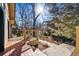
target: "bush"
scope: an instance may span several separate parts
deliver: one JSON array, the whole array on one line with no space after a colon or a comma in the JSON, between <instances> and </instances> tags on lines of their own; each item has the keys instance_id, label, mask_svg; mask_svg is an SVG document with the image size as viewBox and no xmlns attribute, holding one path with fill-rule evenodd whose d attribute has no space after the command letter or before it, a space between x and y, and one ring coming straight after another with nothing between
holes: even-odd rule
<instances>
[{"instance_id":1,"label":"bush","mask_svg":"<svg viewBox=\"0 0 79 59\"><path fill-rule=\"evenodd\" d=\"M17 36L21 36L21 33L19 32L18 31Z\"/></svg>"},{"instance_id":2,"label":"bush","mask_svg":"<svg viewBox=\"0 0 79 59\"><path fill-rule=\"evenodd\" d=\"M44 34L43 32L44 36L48 36L48 32L44 32Z\"/></svg>"},{"instance_id":3,"label":"bush","mask_svg":"<svg viewBox=\"0 0 79 59\"><path fill-rule=\"evenodd\" d=\"M15 30L12 32L14 35L21 36L22 32L23 31L17 30Z\"/></svg>"},{"instance_id":4,"label":"bush","mask_svg":"<svg viewBox=\"0 0 79 59\"><path fill-rule=\"evenodd\" d=\"M48 29L47 32L48 32L48 36L52 35L51 34L51 29Z\"/></svg>"}]
</instances>

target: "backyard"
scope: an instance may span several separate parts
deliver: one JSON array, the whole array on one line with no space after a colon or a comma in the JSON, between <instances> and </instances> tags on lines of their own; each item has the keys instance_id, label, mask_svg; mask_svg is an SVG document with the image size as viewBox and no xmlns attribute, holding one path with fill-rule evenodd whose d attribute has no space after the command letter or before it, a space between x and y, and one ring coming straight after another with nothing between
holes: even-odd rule
<instances>
[{"instance_id":1,"label":"backyard","mask_svg":"<svg viewBox=\"0 0 79 59\"><path fill-rule=\"evenodd\" d=\"M17 56L15 55L20 56L20 55L23 56L70 56L68 55L72 56L75 49L76 42L75 37L76 39L75 26L79 25L79 4L74 4L66 3L68 4L60 3L39 3L41 4L37 3L16 3L15 14L15 23L14 27L12 31L11 37L9 39L9 43L7 43L6 48L6 50L0 54L1 55L8 55L12 56L10 55ZM8 52L9 51L11 52Z\"/></svg>"}]
</instances>

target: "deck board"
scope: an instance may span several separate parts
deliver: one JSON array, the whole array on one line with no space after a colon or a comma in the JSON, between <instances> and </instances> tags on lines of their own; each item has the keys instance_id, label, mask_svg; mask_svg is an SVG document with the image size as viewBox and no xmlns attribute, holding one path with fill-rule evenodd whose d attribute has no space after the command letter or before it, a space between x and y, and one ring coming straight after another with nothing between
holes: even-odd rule
<instances>
[{"instance_id":1,"label":"deck board","mask_svg":"<svg viewBox=\"0 0 79 59\"><path fill-rule=\"evenodd\" d=\"M46 54L45 54L38 49L36 49L35 52L38 56L46 56Z\"/></svg>"},{"instance_id":2,"label":"deck board","mask_svg":"<svg viewBox=\"0 0 79 59\"><path fill-rule=\"evenodd\" d=\"M39 49L36 49L35 52L31 49L28 50L21 54L21 56L46 56L46 55L42 53Z\"/></svg>"}]
</instances>

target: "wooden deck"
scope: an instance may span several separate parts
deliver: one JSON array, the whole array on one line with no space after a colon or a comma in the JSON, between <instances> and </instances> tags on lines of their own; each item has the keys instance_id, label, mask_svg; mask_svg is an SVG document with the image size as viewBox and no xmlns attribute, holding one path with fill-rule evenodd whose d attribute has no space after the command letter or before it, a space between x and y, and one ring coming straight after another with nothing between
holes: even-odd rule
<instances>
[{"instance_id":1,"label":"wooden deck","mask_svg":"<svg viewBox=\"0 0 79 59\"><path fill-rule=\"evenodd\" d=\"M37 48L34 52L32 49L30 49L26 51L22 53L21 52L21 56L47 56L43 53L38 49Z\"/></svg>"},{"instance_id":2,"label":"wooden deck","mask_svg":"<svg viewBox=\"0 0 79 59\"><path fill-rule=\"evenodd\" d=\"M5 51L1 52L0 51L0 56L61 56L59 55L63 56L67 56L71 55L73 50L74 50L74 47L72 47L63 43L64 44L56 45L56 44L45 41L40 40L38 41L44 44L47 44L49 47L45 49L41 47L44 47L42 46L38 46L38 48L34 51L33 51L31 46L26 44L28 43L27 42L21 38L22 39L16 40L12 40L7 43L5 49ZM40 47L40 51L39 49ZM43 49L45 50L42 50ZM71 51L71 49L72 49L72 50Z\"/></svg>"},{"instance_id":3,"label":"wooden deck","mask_svg":"<svg viewBox=\"0 0 79 59\"><path fill-rule=\"evenodd\" d=\"M22 40L18 40L10 41L8 42L5 48L5 51L1 52L0 51L0 56L47 56L43 53L38 49L37 48L34 52L31 47L32 46L27 45L23 39Z\"/></svg>"}]
</instances>

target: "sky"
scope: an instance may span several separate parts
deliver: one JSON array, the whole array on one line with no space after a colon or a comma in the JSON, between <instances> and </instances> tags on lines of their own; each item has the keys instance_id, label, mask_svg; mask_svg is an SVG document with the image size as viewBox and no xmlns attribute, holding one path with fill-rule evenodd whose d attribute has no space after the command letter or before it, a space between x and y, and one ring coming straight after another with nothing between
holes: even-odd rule
<instances>
[{"instance_id":1,"label":"sky","mask_svg":"<svg viewBox=\"0 0 79 59\"><path fill-rule=\"evenodd\" d=\"M20 26L22 22L19 20L21 20L19 12L20 8L19 10L19 3L16 3L16 14L15 12L16 16L15 18L17 23L19 26ZM27 12L28 14L31 9L32 11L32 5L31 7L28 3L26 7ZM23 3L22 4L23 6Z\"/></svg>"},{"instance_id":2,"label":"sky","mask_svg":"<svg viewBox=\"0 0 79 59\"><path fill-rule=\"evenodd\" d=\"M36 16L40 13L36 10L40 10L41 7L43 10L37 19L38 24L39 23L43 23L43 21L53 20L52 19L51 15L48 11L48 8L45 7L44 9L44 5L46 4L42 3L40 4L36 3L35 6L35 16ZM20 26L21 25L21 21L18 20L20 20L19 16L20 18L19 10L19 6L18 5L20 4L16 3L16 18L15 18L18 25ZM32 12L32 5L28 3L26 3L26 8L28 16L32 15L31 10ZM34 20L32 18L29 19ZM23 2L22 5L24 4Z\"/></svg>"}]
</instances>

